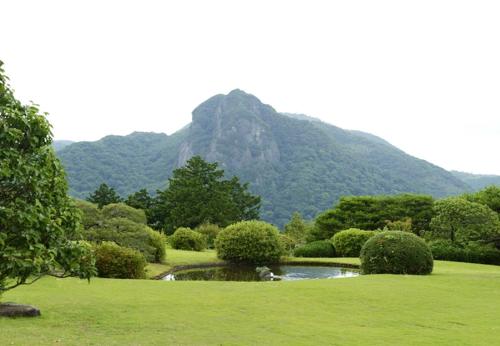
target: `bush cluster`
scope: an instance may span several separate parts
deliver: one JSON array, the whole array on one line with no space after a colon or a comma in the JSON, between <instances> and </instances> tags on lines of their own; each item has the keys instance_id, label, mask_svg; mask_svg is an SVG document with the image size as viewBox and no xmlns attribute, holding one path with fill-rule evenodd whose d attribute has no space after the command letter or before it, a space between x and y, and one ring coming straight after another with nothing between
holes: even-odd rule
<instances>
[{"instance_id":1,"label":"bush cluster","mask_svg":"<svg viewBox=\"0 0 500 346\"><path fill-rule=\"evenodd\" d=\"M131 248L140 251L145 257L148 262L163 262L165 259L165 247L166 241L164 236L145 225L136 223L128 219L122 218L112 218L103 222L101 226L95 226L83 232L86 240L97 242L108 241L113 241L119 245Z\"/></svg>"},{"instance_id":2,"label":"bush cluster","mask_svg":"<svg viewBox=\"0 0 500 346\"><path fill-rule=\"evenodd\" d=\"M146 261L143 255L138 251L126 247L122 247L113 242L103 242L95 246L95 252L96 266L99 277L129 279L138 279L145 278L145 273Z\"/></svg>"},{"instance_id":3,"label":"bush cluster","mask_svg":"<svg viewBox=\"0 0 500 346\"><path fill-rule=\"evenodd\" d=\"M423 239L411 233L399 231L387 231L376 234L366 242L361 251L360 257L361 261L361 270L363 274L380 274L384 273L395 274L431 274L433 267L433 259L431 251Z\"/></svg>"},{"instance_id":4,"label":"bush cluster","mask_svg":"<svg viewBox=\"0 0 500 346\"><path fill-rule=\"evenodd\" d=\"M215 242L215 246L219 258L232 262L238 263L259 264L268 264L278 262L282 254L282 250L279 239L279 230L274 226L262 221L242 221L229 226L220 232Z\"/></svg>"},{"instance_id":5,"label":"bush cluster","mask_svg":"<svg viewBox=\"0 0 500 346\"><path fill-rule=\"evenodd\" d=\"M182 227L177 229L174 233L169 239L170 243L174 249L187 250L197 251L201 251L206 248L207 244L206 240L206 236L198 232L192 230L189 228Z\"/></svg>"},{"instance_id":6,"label":"bush cluster","mask_svg":"<svg viewBox=\"0 0 500 346\"><path fill-rule=\"evenodd\" d=\"M294 254L297 257L335 257L335 250L331 242L326 240L318 240L320 241L315 241L306 244L300 247L295 249Z\"/></svg>"},{"instance_id":7,"label":"bush cluster","mask_svg":"<svg viewBox=\"0 0 500 346\"><path fill-rule=\"evenodd\" d=\"M432 252L434 259L440 260L464 262L500 265L500 250L497 249L490 245L483 245L476 243L470 243L464 246L457 245L449 240L435 240L428 243Z\"/></svg>"},{"instance_id":8,"label":"bush cluster","mask_svg":"<svg viewBox=\"0 0 500 346\"><path fill-rule=\"evenodd\" d=\"M204 223L200 225L195 229L195 230L205 236L207 244L207 247L212 249L215 245L215 240L220 231L220 230L219 226L214 224L208 223Z\"/></svg>"},{"instance_id":9,"label":"bush cluster","mask_svg":"<svg viewBox=\"0 0 500 346\"><path fill-rule=\"evenodd\" d=\"M359 257L361 249L368 239L369 239L376 234L374 231L366 231L354 228L350 228L352 229L344 230L335 234L332 238L332 242L335 248L337 256L346 257Z\"/></svg>"},{"instance_id":10,"label":"bush cluster","mask_svg":"<svg viewBox=\"0 0 500 346\"><path fill-rule=\"evenodd\" d=\"M147 219L144 211L142 210L131 207L123 203L114 203L106 205L102 209L102 214L105 219L118 218L125 218L131 221L141 224L147 224Z\"/></svg>"}]
</instances>

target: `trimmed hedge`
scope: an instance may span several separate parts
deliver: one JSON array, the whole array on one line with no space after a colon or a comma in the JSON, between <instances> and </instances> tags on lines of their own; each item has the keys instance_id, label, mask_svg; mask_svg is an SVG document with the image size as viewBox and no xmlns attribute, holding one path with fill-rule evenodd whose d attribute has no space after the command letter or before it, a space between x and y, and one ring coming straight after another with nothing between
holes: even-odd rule
<instances>
[{"instance_id":1,"label":"trimmed hedge","mask_svg":"<svg viewBox=\"0 0 500 346\"><path fill-rule=\"evenodd\" d=\"M335 249L330 241L324 240L318 240L320 241L315 241L306 244L294 250L294 256L299 257L335 257L336 253L335 254Z\"/></svg>"},{"instance_id":2,"label":"trimmed hedge","mask_svg":"<svg viewBox=\"0 0 500 346\"><path fill-rule=\"evenodd\" d=\"M423 239L411 233L399 231L384 231L372 237L366 242L361 251L360 257L361 263L361 270L363 274L380 274L384 273L393 274L416 274L421 275L430 274L433 269L433 257L430 249Z\"/></svg>"},{"instance_id":3,"label":"trimmed hedge","mask_svg":"<svg viewBox=\"0 0 500 346\"><path fill-rule=\"evenodd\" d=\"M194 230L205 236L207 243L207 247L210 248L214 248L215 244L215 240L221 229L220 229L218 225L208 223L204 223L200 225Z\"/></svg>"},{"instance_id":4,"label":"trimmed hedge","mask_svg":"<svg viewBox=\"0 0 500 346\"><path fill-rule=\"evenodd\" d=\"M145 268L147 263L143 255L138 251L128 248L120 246L113 242L103 242L95 246L95 255L97 272L99 277L108 278L133 279L141 279L146 277Z\"/></svg>"},{"instance_id":5,"label":"trimmed hedge","mask_svg":"<svg viewBox=\"0 0 500 346\"><path fill-rule=\"evenodd\" d=\"M475 263L500 265L500 250L490 245L483 245L476 243L470 243L465 246L461 246L452 242L449 240L435 240L428 243L432 252L434 259L440 260L464 262Z\"/></svg>"},{"instance_id":6,"label":"trimmed hedge","mask_svg":"<svg viewBox=\"0 0 500 346\"><path fill-rule=\"evenodd\" d=\"M122 218L113 218L103 222L101 226L94 227L83 232L84 238L87 240L97 242L112 241L121 246L128 247L140 251L145 257L148 262L156 262L160 263L164 261L166 256L165 249L166 241L165 236L153 230L145 225L136 223L128 219Z\"/></svg>"},{"instance_id":7,"label":"trimmed hedge","mask_svg":"<svg viewBox=\"0 0 500 346\"><path fill-rule=\"evenodd\" d=\"M174 249L186 250L197 251L201 251L207 247L206 236L198 232L192 230L189 228L182 227L177 229L174 233L169 239L170 243Z\"/></svg>"},{"instance_id":8,"label":"trimmed hedge","mask_svg":"<svg viewBox=\"0 0 500 346\"><path fill-rule=\"evenodd\" d=\"M373 231L366 231L354 228L351 228L340 232L335 234L332 238L332 242L335 248L337 256L346 257L359 257L361 249L368 239L372 238L376 233Z\"/></svg>"},{"instance_id":9,"label":"trimmed hedge","mask_svg":"<svg viewBox=\"0 0 500 346\"><path fill-rule=\"evenodd\" d=\"M106 205L102 209L102 214L105 219L118 218L125 218L131 221L141 224L147 224L147 219L144 211L140 209L133 208L123 203L114 203Z\"/></svg>"},{"instance_id":10,"label":"trimmed hedge","mask_svg":"<svg viewBox=\"0 0 500 346\"><path fill-rule=\"evenodd\" d=\"M274 226L262 221L244 221L233 224L221 231L215 241L215 246L219 258L225 260L236 263L258 264L258 265L275 263L278 262L282 254L282 250L279 239L279 230Z\"/></svg>"}]
</instances>

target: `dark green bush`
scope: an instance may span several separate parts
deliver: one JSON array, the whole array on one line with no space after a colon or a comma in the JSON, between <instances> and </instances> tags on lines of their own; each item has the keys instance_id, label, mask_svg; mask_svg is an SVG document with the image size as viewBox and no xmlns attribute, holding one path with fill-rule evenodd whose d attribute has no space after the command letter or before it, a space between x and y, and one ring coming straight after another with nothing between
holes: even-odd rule
<instances>
[{"instance_id":1,"label":"dark green bush","mask_svg":"<svg viewBox=\"0 0 500 346\"><path fill-rule=\"evenodd\" d=\"M262 221L257 221L243 221L230 225L220 232L215 242L218 257L224 260L237 263L260 264L269 264L278 262L282 254L282 251L279 240L279 230L274 226Z\"/></svg>"},{"instance_id":2,"label":"dark green bush","mask_svg":"<svg viewBox=\"0 0 500 346\"><path fill-rule=\"evenodd\" d=\"M96 226L102 223L102 216L101 212L98 208L97 205L87 201L76 199L75 204L81 212L82 216L82 223L85 229L87 229L91 227Z\"/></svg>"},{"instance_id":3,"label":"dark green bush","mask_svg":"<svg viewBox=\"0 0 500 346\"><path fill-rule=\"evenodd\" d=\"M207 244L205 235L187 228L182 227L177 229L174 233L169 239L170 243L174 249L188 250L197 251L201 251L206 248Z\"/></svg>"},{"instance_id":4,"label":"dark green bush","mask_svg":"<svg viewBox=\"0 0 500 346\"><path fill-rule=\"evenodd\" d=\"M335 248L337 256L346 257L359 257L361 249L368 239L369 239L376 234L374 231L366 231L354 228L350 228L352 229L344 230L335 234L332 238L332 242Z\"/></svg>"},{"instance_id":5,"label":"dark green bush","mask_svg":"<svg viewBox=\"0 0 500 346\"><path fill-rule=\"evenodd\" d=\"M377 234L369 239L362 248L360 256L361 262L361 270L363 274L380 274L384 273L395 274L431 274L433 267L433 259L431 251L425 241L417 236L411 233L399 231L386 231Z\"/></svg>"},{"instance_id":6,"label":"dark green bush","mask_svg":"<svg viewBox=\"0 0 500 346\"><path fill-rule=\"evenodd\" d=\"M204 235L206 239L208 248L214 248L215 244L215 240L220 231L220 229L218 225L208 223L204 223L200 225L194 230Z\"/></svg>"},{"instance_id":7,"label":"dark green bush","mask_svg":"<svg viewBox=\"0 0 500 346\"><path fill-rule=\"evenodd\" d=\"M300 247L295 249L294 256L299 257L335 257L335 250L331 242L326 240L318 240L320 241L315 241L306 244Z\"/></svg>"},{"instance_id":8,"label":"dark green bush","mask_svg":"<svg viewBox=\"0 0 500 346\"><path fill-rule=\"evenodd\" d=\"M146 216L144 210L136 209L123 203L113 203L107 205L102 208L102 214L105 219L118 218L125 218L134 222L142 224L147 224Z\"/></svg>"},{"instance_id":9,"label":"dark green bush","mask_svg":"<svg viewBox=\"0 0 500 346\"><path fill-rule=\"evenodd\" d=\"M295 248L297 244L297 240L285 234L279 234L279 239L280 245L282 249L282 253L287 256L290 256Z\"/></svg>"},{"instance_id":10,"label":"dark green bush","mask_svg":"<svg viewBox=\"0 0 500 346\"><path fill-rule=\"evenodd\" d=\"M500 251L491 245L487 245L476 243L470 243L464 246L454 243L449 240L435 240L428 243L432 252L434 259L440 260L464 262L500 265Z\"/></svg>"},{"instance_id":11,"label":"dark green bush","mask_svg":"<svg viewBox=\"0 0 500 346\"><path fill-rule=\"evenodd\" d=\"M143 224L139 224L124 218L114 218L104 221L101 226L97 226L83 232L83 234L86 240L97 242L108 241L112 241L121 246L127 247L138 250L144 255L148 262L163 262L165 259L165 249L166 241L164 236Z\"/></svg>"},{"instance_id":12,"label":"dark green bush","mask_svg":"<svg viewBox=\"0 0 500 346\"><path fill-rule=\"evenodd\" d=\"M96 267L98 272L98 276L106 278L138 279L145 278L145 273L146 261L143 255L138 251L128 248L120 246L113 242L103 242L95 246Z\"/></svg>"}]
</instances>

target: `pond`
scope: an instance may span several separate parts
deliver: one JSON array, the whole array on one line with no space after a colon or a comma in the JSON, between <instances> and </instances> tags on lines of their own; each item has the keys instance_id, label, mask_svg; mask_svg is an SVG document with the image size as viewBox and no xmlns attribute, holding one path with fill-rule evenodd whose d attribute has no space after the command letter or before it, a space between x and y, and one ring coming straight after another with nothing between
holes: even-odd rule
<instances>
[{"instance_id":1,"label":"pond","mask_svg":"<svg viewBox=\"0 0 500 346\"><path fill-rule=\"evenodd\" d=\"M226 281L270 281L281 280L285 281L309 279L329 279L354 277L359 275L359 271L355 269L329 266L315 266L293 265L281 265L279 266L271 266L269 275L264 275L256 270L256 267L238 266L224 266L205 268L198 268L186 270L181 270L167 275L162 279L167 281L182 280Z\"/></svg>"}]
</instances>

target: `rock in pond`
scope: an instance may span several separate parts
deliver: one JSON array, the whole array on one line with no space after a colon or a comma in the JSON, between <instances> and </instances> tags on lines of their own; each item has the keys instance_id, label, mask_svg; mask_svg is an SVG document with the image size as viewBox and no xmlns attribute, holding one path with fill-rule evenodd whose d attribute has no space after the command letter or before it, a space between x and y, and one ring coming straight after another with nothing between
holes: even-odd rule
<instances>
[{"instance_id":1,"label":"rock in pond","mask_svg":"<svg viewBox=\"0 0 500 346\"><path fill-rule=\"evenodd\" d=\"M42 315L39 309L35 307L29 305L25 305L8 302L9 303L0 303L0 317L36 317Z\"/></svg>"}]
</instances>

